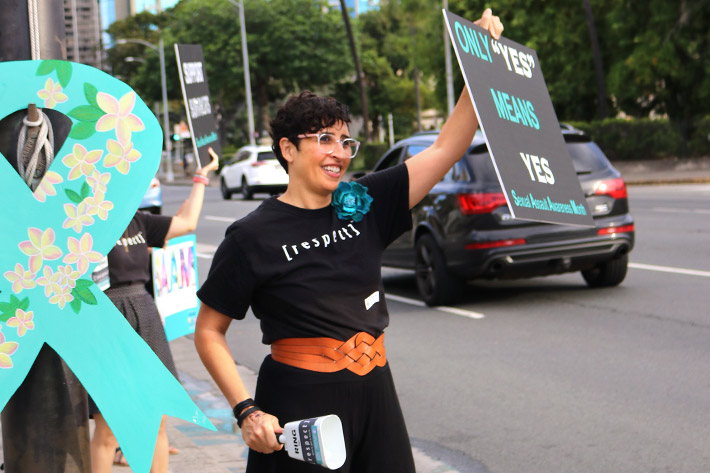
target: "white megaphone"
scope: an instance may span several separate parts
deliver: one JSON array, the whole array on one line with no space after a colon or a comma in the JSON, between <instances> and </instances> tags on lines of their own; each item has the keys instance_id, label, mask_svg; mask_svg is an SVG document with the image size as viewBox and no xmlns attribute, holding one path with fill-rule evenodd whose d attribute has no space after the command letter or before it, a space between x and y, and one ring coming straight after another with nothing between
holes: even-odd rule
<instances>
[{"instance_id":1,"label":"white megaphone","mask_svg":"<svg viewBox=\"0 0 710 473\"><path fill-rule=\"evenodd\" d=\"M290 422L285 425L282 433L278 438L279 442L283 444L289 456L308 463L320 465L332 470L339 469L346 461L346 452L341 419L336 415L327 415L325 416Z\"/></svg>"}]
</instances>

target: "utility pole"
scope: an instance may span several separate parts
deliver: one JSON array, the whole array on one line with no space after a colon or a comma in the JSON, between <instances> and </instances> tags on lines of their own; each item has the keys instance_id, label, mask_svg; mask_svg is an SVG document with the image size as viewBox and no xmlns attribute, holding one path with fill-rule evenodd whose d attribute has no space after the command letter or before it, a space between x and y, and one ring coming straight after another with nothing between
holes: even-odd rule
<instances>
[{"instance_id":1,"label":"utility pole","mask_svg":"<svg viewBox=\"0 0 710 473\"><path fill-rule=\"evenodd\" d=\"M75 376L55 351L45 344L24 381L2 411L2 424L4 467L6 473L89 473L90 467L88 409L86 392ZM5 0L0 18L0 62L36 59L66 59L63 3L55 0ZM33 146L29 139L23 149L18 150L18 135L24 117L37 112L36 104L28 104L28 110L17 111L0 121L0 150L17 170L17 158ZM72 120L60 113L44 109L55 131L55 152L59 151L71 128Z\"/></svg>"}]
</instances>

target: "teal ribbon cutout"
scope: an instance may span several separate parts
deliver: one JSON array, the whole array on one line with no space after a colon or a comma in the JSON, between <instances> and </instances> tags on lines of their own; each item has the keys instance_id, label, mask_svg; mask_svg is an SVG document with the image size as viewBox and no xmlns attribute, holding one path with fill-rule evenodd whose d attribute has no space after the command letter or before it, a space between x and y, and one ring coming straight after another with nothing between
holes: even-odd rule
<instances>
[{"instance_id":1,"label":"teal ribbon cutout","mask_svg":"<svg viewBox=\"0 0 710 473\"><path fill-rule=\"evenodd\" d=\"M97 69L81 64L53 60L0 62L0 118L33 104L61 112L72 119L71 132L34 194L5 158L0 158L0 188L2 192L0 250L0 410L4 407L25 378L44 342L60 355L93 398L114 433L134 472L149 472L162 415L170 415L213 430L214 426L101 290L95 286L90 276L98 261L110 251L130 221L159 166L162 147L162 131L153 113L129 86Z\"/></svg>"}]
</instances>

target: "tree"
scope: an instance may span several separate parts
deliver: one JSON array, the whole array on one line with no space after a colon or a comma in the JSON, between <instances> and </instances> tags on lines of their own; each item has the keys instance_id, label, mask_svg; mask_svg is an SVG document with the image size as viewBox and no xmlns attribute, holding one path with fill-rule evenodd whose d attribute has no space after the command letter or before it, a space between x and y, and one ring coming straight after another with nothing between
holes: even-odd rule
<instances>
[{"instance_id":1,"label":"tree","mask_svg":"<svg viewBox=\"0 0 710 473\"><path fill-rule=\"evenodd\" d=\"M613 62L609 72L609 88L620 109L631 115L646 116L651 113L667 114L678 127L685 141L693 134L693 121L710 113L710 29L710 3L705 0L682 0L678 2L655 0L640 2L626 0L615 4L608 12L609 21L613 27L613 46Z\"/></svg>"}]
</instances>

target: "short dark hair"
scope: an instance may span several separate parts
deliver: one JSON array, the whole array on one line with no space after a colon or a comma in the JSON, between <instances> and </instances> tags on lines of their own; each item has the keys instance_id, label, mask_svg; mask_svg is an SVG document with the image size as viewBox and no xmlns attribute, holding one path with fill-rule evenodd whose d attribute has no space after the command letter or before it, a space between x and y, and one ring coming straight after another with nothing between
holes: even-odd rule
<instances>
[{"instance_id":1,"label":"short dark hair","mask_svg":"<svg viewBox=\"0 0 710 473\"><path fill-rule=\"evenodd\" d=\"M330 127L341 121L348 125L351 121L349 108L332 97L321 97L309 91L303 91L299 95L291 96L279 110L270 123L273 153L284 168L288 173L288 165L282 154L279 143L282 138L286 138L298 147L300 140L297 135L308 133L315 133L325 128Z\"/></svg>"}]
</instances>

